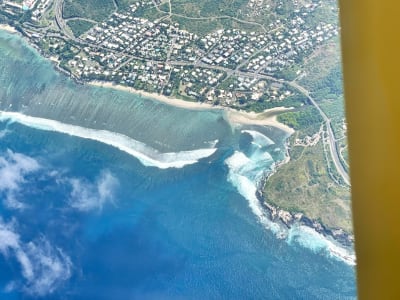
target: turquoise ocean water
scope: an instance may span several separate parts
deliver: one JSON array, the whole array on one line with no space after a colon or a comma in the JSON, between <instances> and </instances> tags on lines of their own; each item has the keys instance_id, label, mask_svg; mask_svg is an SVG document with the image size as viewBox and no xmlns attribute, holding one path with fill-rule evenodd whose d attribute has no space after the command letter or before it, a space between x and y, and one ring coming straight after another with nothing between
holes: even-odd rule
<instances>
[{"instance_id":1,"label":"turquoise ocean water","mask_svg":"<svg viewBox=\"0 0 400 300\"><path fill-rule=\"evenodd\" d=\"M0 200L0 299L354 299L356 294L354 268L339 257L343 249L306 228L298 226L288 230L281 225L270 222L255 196L255 189L264 172L272 171L285 154L285 133L275 128L261 127L231 127L221 111L189 111L164 105L151 100L112 90L78 85L54 71L51 65L40 57L17 36L0 33Z\"/></svg>"}]
</instances>

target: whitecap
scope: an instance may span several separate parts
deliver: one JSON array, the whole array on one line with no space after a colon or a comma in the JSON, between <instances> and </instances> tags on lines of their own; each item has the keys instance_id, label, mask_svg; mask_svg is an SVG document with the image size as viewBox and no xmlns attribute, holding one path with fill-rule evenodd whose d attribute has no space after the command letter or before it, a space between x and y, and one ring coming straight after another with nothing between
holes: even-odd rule
<instances>
[{"instance_id":1,"label":"whitecap","mask_svg":"<svg viewBox=\"0 0 400 300\"><path fill-rule=\"evenodd\" d=\"M253 139L253 141L252 143L259 146L260 147L266 147L275 144L270 138L261 133L257 131L251 130L242 130L241 133L246 133L250 135Z\"/></svg>"},{"instance_id":2,"label":"whitecap","mask_svg":"<svg viewBox=\"0 0 400 300\"><path fill-rule=\"evenodd\" d=\"M174 168L181 168L187 165L195 164L201 159L208 157L215 153L216 148L208 148L186 151L166 153L161 153L147 145L122 134L117 133L104 130L98 130L86 128L74 125L67 124L52 120L34 117L15 112L8 112L0 111L0 121L16 122L29 127L42 130L62 133L107 144L127 153L137 158L143 165L156 167L161 169Z\"/></svg>"},{"instance_id":3,"label":"whitecap","mask_svg":"<svg viewBox=\"0 0 400 300\"><path fill-rule=\"evenodd\" d=\"M290 244L297 243L303 247L315 252L324 251L331 257L338 259L352 266L355 265L355 256L351 251L340 246L334 241L317 232L312 228L294 223L290 229L278 222L274 222L270 219L257 196L257 185L264 176L266 171L272 171L277 167L269 152L262 147L257 147L247 155L239 151L235 151L233 155L226 159L225 162L229 169L228 180L248 202L250 208L261 224L267 229L274 233L277 238L284 239ZM260 145L260 135L256 134L250 130L253 139L257 138ZM248 131L241 131L249 133Z\"/></svg>"},{"instance_id":4,"label":"whitecap","mask_svg":"<svg viewBox=\"0 0 400 300\"><path fill-rule=\"evenodd\" d=\"M244 153L236 151L233 155L228 158L225 162L229 169L228 180L236 187L238 191L244 198L248 200L249 206L253 213L257 216L259 220L266 228L270 230L278 236L282 236L284 234L284 230L283 226L277 223L272 222L267 216L262 208L261 204L256 195L257 189L256 184L248 178L248 173L252 171L251 167L253 163Z\"/></svg>"},{"instance_id":5,"label":"whitecap","mask_svg":"<svg viewBox=\"0 0 400 300\"><path fill-rule=\"evenodd\" d=\"M322 251L326 252L330 256L346 263L349 265L354 266L356 263L356 259L354 253L340 246L335 242L317 232L313 229L304 225L294 224L290 229L288 233L287 240L288 244L296 243L306 248L311 250L316 253Z\"/></svg>"}]
</instances>

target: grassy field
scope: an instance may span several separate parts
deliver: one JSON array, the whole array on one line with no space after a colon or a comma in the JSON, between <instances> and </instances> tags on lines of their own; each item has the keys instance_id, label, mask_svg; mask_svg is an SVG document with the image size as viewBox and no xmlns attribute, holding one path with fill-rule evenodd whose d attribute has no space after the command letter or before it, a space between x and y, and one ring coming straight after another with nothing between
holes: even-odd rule
<instances>
[{"instance_id":1,"label":"grassy field","mask_svg":"<svg viewBox=\"0 0 400 300\"><path fill-rule=\"evenodd\" d=\"M341 62L340 41L336 39L331 43L319 49L307 59L302 70L308 75L298 81L299 83L306 88L311 91L313 97L319 102L320 106L327 115L332 121L332 125L336 138L340 139L347 134L343 131L343 121L345 118L345 112L343 94L343 82L341 67Z\"/></svg>"},{"instance_id":2,"label":"grassy field","mask_svg":"<svg viewBox=\"0 0 400 300\"><path fill-rule=\"evenodd\" d=\"M308 74L300 80L301 84L311 89L315 87L315 83L320 81L324 77L328 76L329 72L336 66L341 63L340 40L337 38L328 44L319 48L311 55L307 58L303 66L303 71Z\"/></svg>"},{"instance_id":3,"label":"grassy field","mask_svg":"<svg viewBox=\"0 0 400 300\"><path fill-rule=\"evenodd\" d=\"M190 32L194 33L199 36L203 36L207 34L212 31L223 28L222 24L216 19L202 20L192 20L181 17L173 16L172 18L172 22L176 22L180 24L182 29L186 30Z\"/></svg>"},{"instance_id":4,"label":"grassy field","mask_svg":"<svg viewBox=\"0 0 400 300\"><path fill-rule=\"evenodd\" d=\"M244 23L242 23L229 18L216 18L212 17L208 19L193 20L189 18L177 16L172 16L172 21L180 24L181 28L193 33L201 37L206 35L209 33L219 29L236 29L250 31L255 31L260 30L260 26Z\"/></svg>"},{"instance_id":5,"label":"grassy field","mask_svg":"<svg viewBox=\"0 0 400 300\"><path fill-rule=\"evenodd\" d=\"M136 0L117 0L115 1L117 5L119 10L123 10L128 8L131 4L133 4L137 2Z\"/></svg>"},{"instance_id":6,"label":"grassy field","mask_svg":"<svg viewBox=\"0 0 400 300\"><path fill-rule=\"evenodd\" d=\"M265 188L266 201L280 208L294 212L302 212L310 218L318 220L326 226L330 228L341 228L350 234L352 231L351 212L350 191L348 187L344 187L339 185L330 177L328 167L324 153L322 140L317 145L308 147L298 146L292 147L290 150L291 161L279 168L278 172L271 176L267 182ZM296 138L296 135L291 138Z\"/></svg>"},{"instance_id":7,"label":"grassy field","mask_svg":"<svg viewBox=\"0 0 400 300\"><path fill-rule=\"evenodd\" d=\"M196 1L188 0L171 0L172 9L172 13L177 15L173 16L173 20L179 22L185 29L195 33L200 36L206 35L208 33L217 29L223 28L228 29L236 29L250 31L263 31L263 27L256 24L246 23L248 21L255 22L264 26L270 18L270 13L262 14L255 19L247 17L242 13L245 11L248 0L219 0L221 1L209 0ZM210 18L197 20L192 18ZM228 18L215 18L222 16L227 17Z\"/></svg>"},{"instance_id":8,"label":"grassy field","mask_svg":"<svg viewBox=\"0 0 400 300\"><path fill-rule=\"evenodd\" d=\"M168 15L166 14L168 13L161 12L156 9L156 7L152 6L148 6L146 7L142 7L138 9L135 13L135 16L150 20L150 21L154 21L161 18Z\"/></svg>"},{"instance_id":9,"label":"grassy field","mask_svg":"<svg viewBox=\"0 0 400 300\"><path fill-rule=\"evenodd\" d=\"M82 34L90 29L95 23L90 22L83 20L71 20L67 21L67 23L68 27L69 26L73 33L75 37L79 37Z\"/></svg>"},{"instance_id":10,"label":"grassy field","mask_svg":"<svg viewBox=\"0 0 400 300\"><path fill-rule=\"evenodd\" d=\"M191 17L202 17L217 16L226 15L234 17L238 17L239 13L245 6L248 2L248 0L221 0L217 1L213 0L203 0L199 1L187 0L171 0L172 9L173 13L179 14Z\"/></svg>"},{"instance_id":11,"label":"grassy field","mask_svg":"<svg viewBox=\"0 0 400 300\"><path fill-rule=\"evenodd\" d=\"M64 2L63 13L63 17L67 19L67 18L78 17L100 22L105 20L115 11L115 7L112 0L67 0Z\"/></svg>"}]
</instances>

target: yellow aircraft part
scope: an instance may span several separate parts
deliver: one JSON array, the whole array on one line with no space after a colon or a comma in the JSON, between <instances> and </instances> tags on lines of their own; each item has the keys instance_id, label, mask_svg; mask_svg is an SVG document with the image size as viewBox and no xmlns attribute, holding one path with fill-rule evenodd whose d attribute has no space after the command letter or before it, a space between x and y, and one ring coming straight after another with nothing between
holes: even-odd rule
<instances>
[{"instance_id":1,"label":"yellow aircraft part","mask_svg":"<svg viewBox=\"0 0 400 300\"><path fill-rule=\"evenodd\" d=\"M350 162L357 261L358 290L360 299L400 299L400 2L381 0L340 0L345 91L349 138Z\"/></svg>"}]
</instances>

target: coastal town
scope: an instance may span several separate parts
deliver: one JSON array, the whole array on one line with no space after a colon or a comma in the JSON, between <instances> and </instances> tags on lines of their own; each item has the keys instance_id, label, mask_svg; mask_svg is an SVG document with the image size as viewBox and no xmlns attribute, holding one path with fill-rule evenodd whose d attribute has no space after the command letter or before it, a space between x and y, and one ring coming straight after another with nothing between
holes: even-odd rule
<instances>
[{"instance_id":1,"label":"coastal town","mask_svg":"<svg viewBox=\"0 0 400 300\"><path fill-rule=\"evenodd\" d=\"M132 3L124 10L116 11L103 21L90 23L87 30L76 35L67 25L79 17L65 18L63 1L39 0L28 1L2 1L0 5L3 13L13 16L28 15L30 19L23 23L21 30L43 53L54 61L73 78L82 81L100 80L182 99L238 108L269 108L294 99L299 99L297 90L281 82L303 76L300 64L316 49L328 41L337 37L339 29L335 24L323 22L310 22L309 17L322 5L322 1L301 4L297 1L293 1L296 8L287 20L278 18L256 31L234 28L218 29L202 35L196 34L182 28L180 24L173 21L168 13L152 20L143 17L143 11L150 9L160 10L165 1L140 0ZM248 6L255 11L262 1L248 1ZM56 12L55 22L49 23L49 12ZM55 7L60 4L60 13Z\"/></svg>"},{"instance_id":2,"label":"coastal town","mask_svg":"<svg viewBox=\"0 0 400 300\"><path fill-rule=\"evenodd\" d=\"M348 246L352 244L352 229L350 219L350 180L348 175L346 129L343 106L343 94L340 64L339 39L338 9L335 0L290 0L286 1L258 0L234 0L240 7L221 6L217 0L210 8L201 6L206 1L168 0L98 0L94 1L68 0L0 0L0 24L6 24L20 33L45 57L52 61L55 67L79 83L113 87L153 97L161 97L175 103L184 100L186 105L200 105L204 108L215 107L226 107L229 114L239 118L243 112L251 125L269 125L259 118L273 118L292 136L288 140L288 159L279 165L279 171L269 176L265 186L267 193L261 189L260 198L274 216L289 226L299 211L304 213L304 223Z\"/></svg>"}]
</instances>

